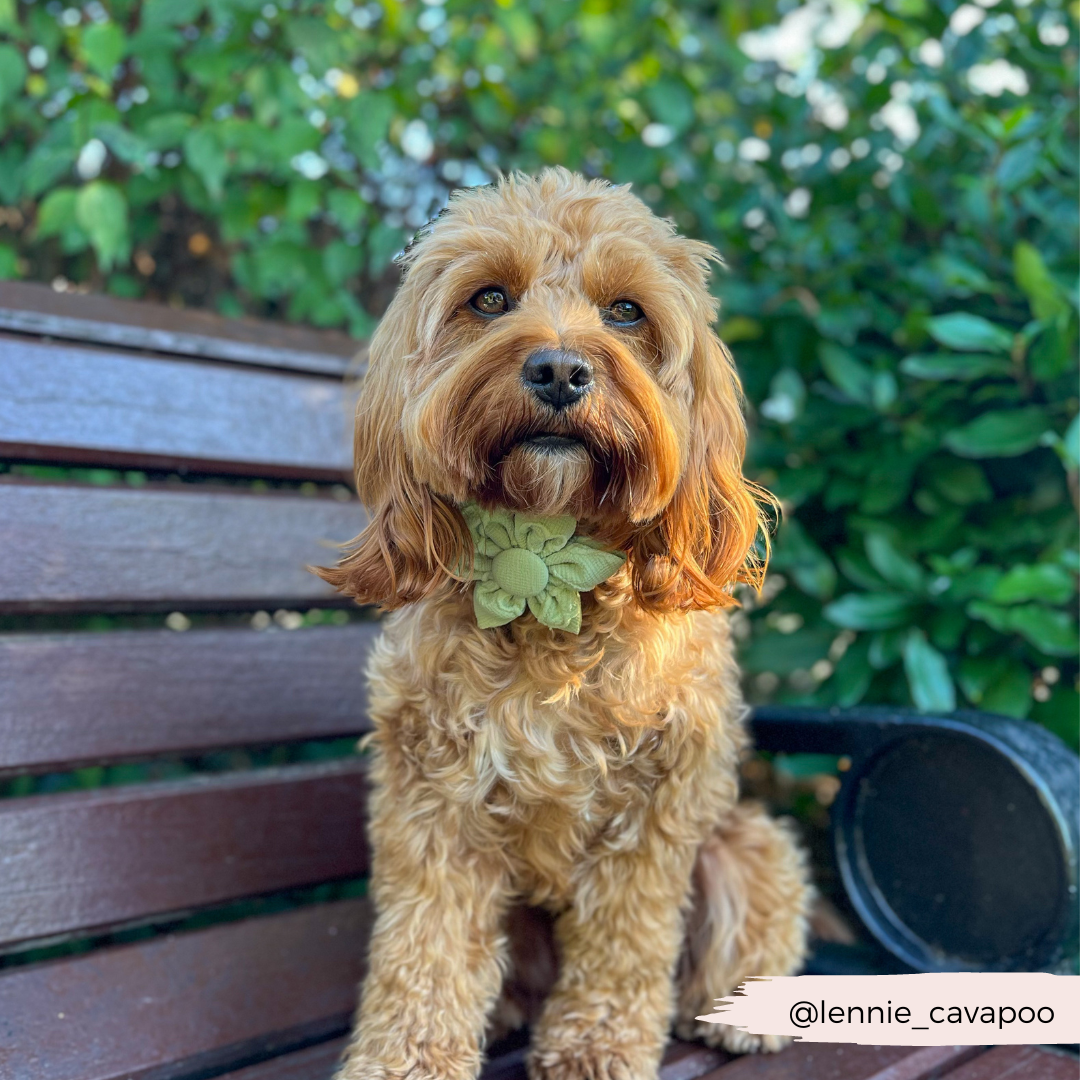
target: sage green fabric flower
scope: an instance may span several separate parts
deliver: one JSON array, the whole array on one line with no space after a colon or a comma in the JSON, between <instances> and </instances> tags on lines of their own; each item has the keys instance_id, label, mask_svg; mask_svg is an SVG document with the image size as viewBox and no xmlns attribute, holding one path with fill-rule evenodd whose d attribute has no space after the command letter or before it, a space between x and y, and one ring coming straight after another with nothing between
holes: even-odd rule
<instances>
[{"instance_id":1,"label":"sage green fabric flower","mask_svg":"<svg viewBox=\"0 0 1080 1080\"><path fill-rule=\"evenodd\" d=\"M527 606L540 623L577 634L581 626L580 592L590 590L613 574L626 562L624 553L607 550L589 538L574 535L577 523L573 516L544 517L500 509L489 511L469 502L460 508L473 538L474 611L481 629L503 625L523 614Z\"/></svg>"}]
</instances>

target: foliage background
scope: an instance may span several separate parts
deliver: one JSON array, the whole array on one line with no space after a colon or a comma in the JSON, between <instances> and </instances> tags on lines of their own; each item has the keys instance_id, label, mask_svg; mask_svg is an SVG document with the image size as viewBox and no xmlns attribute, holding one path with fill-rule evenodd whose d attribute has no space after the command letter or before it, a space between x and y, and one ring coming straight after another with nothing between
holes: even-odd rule
<instances>
[{"instance_id":1,"label":"foliage background","mask_svg":"<svg viewBox=\"0 0 1080 1080\"><path fill-rule=\"evenodd\" d=\"M809 4L643 0L448 0L442 3L285 0L120 0L70 4L0 0L0 273L138 296L369 332L397 280L391 258L458 185L488 182L494 170L557 163L627 183L687 232L715 243L729 264L715 286L724 303L721 332L738 357L755 427L749 470L784 500L768 591L735 620L753 699L850 705L862 700L940 709L969 706L1037 719L1077 745L1077 252L1077 3L813 0Z\"/></svg>"}]
</instances>

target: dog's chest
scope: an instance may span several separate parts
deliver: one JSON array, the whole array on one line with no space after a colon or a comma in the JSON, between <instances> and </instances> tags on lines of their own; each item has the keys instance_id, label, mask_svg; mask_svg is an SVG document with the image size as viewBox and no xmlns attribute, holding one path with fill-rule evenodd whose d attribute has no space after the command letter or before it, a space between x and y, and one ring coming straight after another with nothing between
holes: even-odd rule
<instances>
[{"instance_id":1,"label":"dog's chest","mask_svg":"<svg viewBox=\"0 0 1080 1080\"><path fill-rule=\"evenodd\" d=\"M662 785L692 786L691 775L716 768L714 758L736 701L726 692L727 639L717 623L652 627L607 640L594 662L477 632L473 621L439 617L443 611L418 605L389 619L369 670L371 711L388 770L395 759L452 813L477 849L501 852L514 868L521 890L540 901L567 893L573 875L595 853L633 848L638 842Z\"/></svg>"}]
</instances>

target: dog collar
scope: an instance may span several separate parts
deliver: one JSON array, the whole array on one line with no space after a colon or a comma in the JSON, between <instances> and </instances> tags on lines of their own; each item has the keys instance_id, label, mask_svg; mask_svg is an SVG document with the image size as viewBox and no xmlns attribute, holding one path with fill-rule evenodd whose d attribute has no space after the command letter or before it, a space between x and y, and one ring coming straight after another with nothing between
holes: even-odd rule
<instances>
[{"instance_id":1,"label":"dog collar","mask_svg":"<svg viewBox=\"0 0 1080 1080\"><path fill-rule=\"evenodd\" d=\"M473 593L475 615L481 629L504 625L523 614L527 606L541 624L578 634L581 626L581 592L589 591L616 572L625 563L625 554L608 550L589 538L575 535L577 520L569 515L546 517L502 509L486 510L471 502L459 507L472 536L474 555L470 579L476 582Z\"/></svg>"}]
</instances>

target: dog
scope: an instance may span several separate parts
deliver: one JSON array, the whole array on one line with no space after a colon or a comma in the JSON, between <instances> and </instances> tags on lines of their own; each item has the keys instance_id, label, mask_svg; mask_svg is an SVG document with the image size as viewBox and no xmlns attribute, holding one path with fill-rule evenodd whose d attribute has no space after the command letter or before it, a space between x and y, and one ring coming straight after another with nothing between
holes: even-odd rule
<instances>
[{"instance_id":1,"label":"dog","mask_svg":"<svg viewBox=\"0 0 1080 1080\"><path fill-rule=\"evenodd\" d=\"M738 761L748 742L727 613L736 583L761 584L767 550L760 545L769 496L741 474L746 432L735 365L712 329L718 309L706 286L714 249L678 234L626 188L552 169L460 192L402 255L402 282L375 334L355 420L356 481L370 521L336 566L316 571L345 595L390 610L369 662L371 895L376 913L357 1021L338 1080L471 1080L481 1068L485 1031L506 973L508 911L522 902L552 912L559 967L532 1034L527 1067L532 1080L644 1080L655 1076L670 1029L738 1051L778 1049L783 1041L694 1020L748 976L793 974L804 959L809 890L804 857L787 829L738 797ZM542 538L517 560L548 581L564 581L550 607L494 572L512 530ZM542 572L535 560L561 541L604 579L584 586L554 557Z\"/></svg>"}]
</instances>

